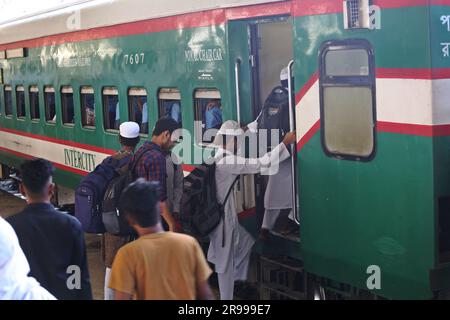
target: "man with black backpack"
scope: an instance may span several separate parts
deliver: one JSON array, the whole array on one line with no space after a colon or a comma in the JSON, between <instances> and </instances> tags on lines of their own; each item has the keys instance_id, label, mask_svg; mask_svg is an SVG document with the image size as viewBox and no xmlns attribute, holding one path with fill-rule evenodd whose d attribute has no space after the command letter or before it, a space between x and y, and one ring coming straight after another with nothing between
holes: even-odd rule
<instances>
[{"instance_id":1,"label":"man with black backpack","mask_svg":"<svg viewBox=\"0 0 450 320\"><path fill-rule=\"evenodd\" d=\"M106 300L114 300L114 293L108 286L109 279L114 258L118 250L123 246L131 241L131 235L118 236L105 232L102 239L102 257L106 268L105 275L104 296ZM132 157L136 147L140 140L140 126L134 122L123 122L119 128L119 140L121 147L120 151L110 157L110 158L121 162L121 168L127 167Z\"/></svg>"},{"instance_id":2,"label":"man with black backpack","mask_svg":"<svg viewBox=\"0 0 450 320\"><path fill-rule=\"evenodd\" d=\"M155 181L159 183L159 198L161 205L161 214L168 226L169 231L178 231L179 228L169 209L167 202L167 179L166 154L172 150L176 143L171 135L180 128L179 124L171 118L162 118L157 121L152 134L152 140L144 143L136 153L133 159L134 170L133 175L135 179L142 178L148 181Z\"/></svg>"},{"instance_id":3,"label":"man with black backpack","mask_svg":"<svg viewBox=\"0 0 450 320\"><path fill-rule=\"evenodd\" d=\"M107 285L113 260L116 253L122 246L130 241L130 236L116 236L107 232L103 220L103 202L104 196L110 184L119 174L121 170L126 170L136 147L140 140L140 128L138 124L134 122L123 122L119 128L119 142L122 148L116 154L106 158L97 167L82 180L75 192L75 215L80 221L84 231L88 233L104 234L102 241L102 256L106 267L105 278L105 283ZM113 294L105 284L105 300L112 299Z\"/></svg>"},{"instance_id":4,"label":"man with black backpack","mask_svg":"<svg viewBox=\"0 0 450 320\"><path fill-rule=\"evenodd\" d=\"M261 227L259 239L265 241L270 240L270 233L274 228L278 218L281 212L289 211L289 219L286 220L286 226L279 232L285 235L300 229L295 223L293 215L293 203L292 194L279 186L292 186L293 180L291 170L291 163L288 158L280 164L278 173L269 176L264 199L264 204L265 210L263 222ZM290 129L289 118L289 101L288 80L288 71L285 67L280 74L280 80L281 86L275 87L265 101L259 120L249 124L249 128L252 132L256 133L258 129L275 130L279 130L281 138ZM271 145L276 145L280 141L271 141Z\"/></svg>"},{"instance_id":5,"label":"man with black backpack","mask_svg":"<svg viewBox=\"0 0 450 320\"><path fill-rule=\"evenodd\" d=\"M243 174L254 174L273 169L281 162L290 156L287 146L295 142L296 138L295 132L290 132L285 135L282 142L271 151L260 158L245 158L236 154L244 140L241 136L245 133L236 121L228 120L222 125L213 142L218 148L214 157L215 165L215 180L217 191L217 200L223 207L224 217L210 235L210 244L208 252L208 260L215 265L215 270L218 275L220 294L222 300L233 300L234 286L234 280L246 280L251 250L255 239L239 224L234 197L232 190L239 176Z\"/></svg>"}]
</instances>

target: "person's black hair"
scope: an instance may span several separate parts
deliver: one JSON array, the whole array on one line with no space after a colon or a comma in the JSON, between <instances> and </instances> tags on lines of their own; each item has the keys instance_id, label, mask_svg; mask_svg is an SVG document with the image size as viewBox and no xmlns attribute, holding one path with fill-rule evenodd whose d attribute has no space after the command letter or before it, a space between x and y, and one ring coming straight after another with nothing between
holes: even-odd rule
<instances>
[{"instance_id":1,"label":"person's black hair","mask_svg":"<svg viewBox=\"0 0 450 320\"><path fill-rule=\"evenodd\" d=\"M152 134L154 136L158 136L162 134L163 132L168 131L169 131L171 135L174 131L180 128L180 125L174 119L166 117L159 119L156 123L155 127Z\"/></svg>"},{"instance_id":2,"label":"person's black hair","mask_svg":"<svg viewBox=\"0 0 450 320\"><path fill-rule=\"evenodd\" d=\"M20 168L20 174L23 184L29 193L37 195L44 193L47 185L55 170L54 166L48 161L44 159L38 159L30 160L23 163Z\"/></svg>"},{"instance_id":3,"label":"person's black hair","mask_svg":"<svg viewBox=\"0 0 450 320\"><path fill-rule=\"evenodd\" d=\"M149 182L142 178L129 185L123 192L120 198L119 205L121 212L133 218L140 227L145 228L155 226L160 222L159 195L159 184L156 182Z\"/></svg>"},{"instance_id":4,"label":"person's black hair","mask_svg":"<svg viewBox=\"0 0 450 320\"><path fill-rule=\"evenodd\" d=\"M135 138L126 138L119 135L119 141L121 145L129 147L136 147L137 145L140 141L140 136L139 136Z\"/></svg>"}]
</instances>

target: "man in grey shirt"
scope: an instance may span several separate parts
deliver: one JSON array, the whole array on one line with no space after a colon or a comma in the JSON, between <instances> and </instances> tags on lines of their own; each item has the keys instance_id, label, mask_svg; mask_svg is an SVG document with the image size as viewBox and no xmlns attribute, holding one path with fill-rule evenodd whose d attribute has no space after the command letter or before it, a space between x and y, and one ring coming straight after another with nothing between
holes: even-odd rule
<instances>
[{"instance_id":1,"label":"man in grey shirt","mask_svg":"<svg viewBox=\"0 0 450 320\"><path fill-rule=\"evenodd\" d=\"M166 156L166 169L167 181L166 185L167 191L167 203L169 212L171 212L175 219L179 221L180 215L182 195L183 193L183 182L184 176L182 166L181 164L174 164L176 163L180 163L180 161L173 162L173 158L177 159L177 155L169 153Z\"/></svg>"}]
</instances>

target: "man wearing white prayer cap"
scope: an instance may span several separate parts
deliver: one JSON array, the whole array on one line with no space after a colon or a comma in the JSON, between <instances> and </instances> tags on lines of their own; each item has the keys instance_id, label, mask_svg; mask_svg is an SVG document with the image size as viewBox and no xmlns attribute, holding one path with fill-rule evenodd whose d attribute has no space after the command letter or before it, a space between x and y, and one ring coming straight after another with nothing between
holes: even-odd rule
<instances>
[{"instance_id":1,"label":"man wearing white prayer cap","mask_svg":"<svg viewBox=\"0 0 450 320\"><path fill-rule=\"evenodd\" d=\"M114 292L108 286L112 263L117 252L121 247L131 241L130 236L116 236L106 232L103 237L102 246L102 256L106 269L105 273L104 294L104 300L114 300ZM119 141L121 146L121 150L111 157L120 161L125 166L130 162L135 151L136 146L140 141L140 127L138 123L129 121L131 122L123 122L119 127ZM108 162L108 158L104 160Z\"/></svg>"},{"instance_id":2,"label":"man wearing white prayer cap","mask_svg":"<svg viewBox=\"0 0 450 320\"><path fill-rule=\"evenodd\" d=\"M239 223L236 210L234 193L232 191L224 204L223 202L228 193L233 187L240 175L261 173L278 164L282 161L290 157L288 146L296 141L295 132L289 132L281 143L261 158L244 158L237 155L239 137L245 133L236 121L229 120L223 123L215 138L214 143L218 148L214 158L216 166L215 173L215 178L218 201L223 204L225 214L218 226L210 235L210 244L208 252L208 260L215 265L215 270L218 275L220 295L221 300L233 300L234 282L240 280L246 280L247 276L251 249L255 241L243 226Z\"/></svg>"},{"instance_id":3,"label":"man wearing white prayer cap","mask_svg":"<svg viewBox=\"0 0 450 320\"><path fill-rule=\"evenodd\" d=\"M133 122L129 121L131 122L125 122L120 125L119 130L119 135L124 138L129 139L134 139L139 137L140 131L140 127L137 122Z\"/></svg>"},{"instance_id":4,"label":"man wearing white prayer cap","mask_svg":"<svg viewBox=\"0 0 450 320\"><path fill-rule=\"evenodd\" d=\"M291 161L287 159L280 164L278 173L269 176L264 197L264 202L265 212L259 238L263 241L268 241L271 233L275 226L278 218L282 211L289 211L288 218L283 229L279 231L284 235L300 230L294 221L293 210L293 200L291 192L285 192L290 189L279 188L282 186L290 186L294 183L291 170ZM287 66L280 71L280 82L282 86L287 89L289 73ZM258 132L258 120L265 109L262 109L260 114L255 121L251 122L247 126L251 132L256 133ZM295 86L292 82L291 86Z\"/></svg>"}]
</instances>

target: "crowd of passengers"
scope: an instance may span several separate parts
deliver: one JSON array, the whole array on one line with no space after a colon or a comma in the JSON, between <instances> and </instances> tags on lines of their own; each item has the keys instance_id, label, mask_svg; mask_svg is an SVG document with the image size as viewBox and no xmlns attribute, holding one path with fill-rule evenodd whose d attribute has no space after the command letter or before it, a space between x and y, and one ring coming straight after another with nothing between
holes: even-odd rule
<instances>
[{"instance_id":1,"label":"crowd of passengers","mask_svg":"<svg viewBox=\"0 0 450 320\"><path fill-rule=\"evenodd\" d=\"M112 158L120 159L129 156L131 162L137 161L134 174L136 178L123 192L120 198L120 209L137 236L116 236L105 232L102 239L102 255L105 266L105 300L150 300L187 300L216 298L209 285L209 279L213 272L208 262L212 263L218 279L220 299L229 300L234 299L234 286L236 281L246 281L250 256L255 240L239 222L234 194L227 195L239 176L246 174L256 174L276 166L280 167L279 173L269 178L268 190L271 184L274 190L284 176L282 168L289 167L291 154L288 147L296 141L295 131L285 134L280 144L260 158L254 159L244 158L238 155L240 137L247 129L257 133L257 121L243 128L235 121L229 120L220 125L213 143L217 148L214 158L217 199L224 206L224 218L211 233L209 249L206 256L196 239L183 233L177 218L180 213L183 182L183 171L181 167L173 164L171 152L177 139L173 136L181 124L170 116L159 119L153 129L151 140L146 141L136 150L140 141L141 125L135 122L124 122L119 127L119 139L121 148ZM6 219L0 218L0 299L35 300L65 299L88 300L93 298L91 287L84 234L81 224L74 216L56 210L51 201L55 192L55 185L53 181L54 165L45 159L33 159L23 163L20 169L21 179L20 191L26 197L27 205L24 210ZM292 209L291 199L278 201L276 192L269 190L266 195L266 211L259 239L265 241L281 209Z\"/></svg>"}]
</instances>

